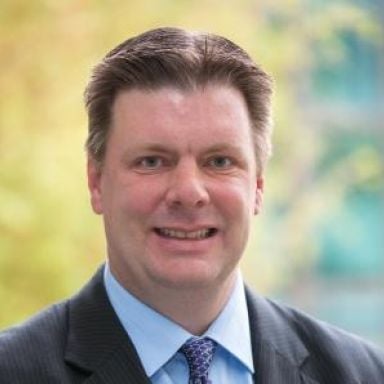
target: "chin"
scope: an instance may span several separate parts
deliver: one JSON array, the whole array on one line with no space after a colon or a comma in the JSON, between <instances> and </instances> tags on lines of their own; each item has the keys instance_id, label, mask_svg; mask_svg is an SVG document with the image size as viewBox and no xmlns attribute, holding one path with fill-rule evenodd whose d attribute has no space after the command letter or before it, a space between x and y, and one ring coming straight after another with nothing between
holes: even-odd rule
<instances>
[{"instance_id":1,"label":"chin","mask_svg":"<svg viewBox=\"0 0 384 384\"><path fill-rule=\"evenodd\" d=\"M223 272L212 267L199 264L201 265L185 265L179 268L176 268L172 271L162 271L165 273L157 273L152 276L155 281L162 286L174 289L199 289L217 286L218 287L226 281L229 274L223 274Z\"/></svg>"},{"instance_id":2,"label":"chin","mask_svg":"<svg viewBox=\"0 0 384 384\"><path fill-rule=\"evenodd\" d=\"M157 273L152 276L153 281L157 282L161 286L170 288L174 289L201 288L206 286L210 284L215 280L215 276L207 271L199 271L196 267L195 269L189 268L189 270L179 270L172 273Z\"/></svg>"}]
</instances>

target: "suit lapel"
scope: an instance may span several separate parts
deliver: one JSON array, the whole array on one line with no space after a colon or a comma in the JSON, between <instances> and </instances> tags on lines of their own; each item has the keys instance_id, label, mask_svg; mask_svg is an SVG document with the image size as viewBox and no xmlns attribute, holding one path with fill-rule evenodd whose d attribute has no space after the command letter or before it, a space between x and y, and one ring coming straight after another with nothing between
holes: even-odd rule
<instances>
[{"instance_id":1,"label":"suit lapel","mask_svg":"<svg viewBox=\"0 0 384 384\"><path fill-rule=\"evenodd\" d=\"M149 384L150 382L146 376L141 366L132 356L131 351L124 348L117 348L113 354L113 355L98 367L88 379L84 381L84 384L97 384L116 383Z\"/></svg>"},{"instance_id":2,"label":"suit lapel","mask_svg":"<svg viewBox=\"0 0 384 384\"><path fill-rule=\"evenodd\" d=\"M267 343L261 343L256 349L255 369L254 382L258 384L317 384L319 383L302 373L299 366L294 364L285 357L281 355Z\"/></svg>"},{"instance_id":3,"label":"suit lapel","mask_svg":"<svg viewBox=\"0 0 384 384\"><path fill-rule=\"evenodd\" d=\"M280 316L277 305L263 298L256 295L246 288L246 292L250 324L253 356L255 372L254 378L254 382L258 384L318 384L317 381L309 377L302 372L301 368L309 356L307 349L299 338L294 332L289 321Z\"/></svg>"},{"instance_id":4,"label":"suit lapel","mask_svg":"<svg viewBox=\"0 0 384 384\"><path fill-rule=\"evenodd\" d=\"M132 343L120 323L109 302L103 283L103 269L101 268L90 282L73 298L69 302L68 334L65 361L74 368L83 372L85 377L84 384L132 383L139 384L150 384L136 351ZM246 290L255 372L254 382L258 384L318 384L317 381L305 375L301 369L309 354L299 337L295 334L291 325L279 312L279 307L275 304Z\"/></svg>"},{"instance_id":5,"label":"suit lapel","mask_svg":"<svg viewBox=\"0 0 384 384\"><path fill-rule=\"evenodd\" d=\"M136 360L137 359L132 359L131 351L118 348L113 355L97 368L94 372L88 379L84 381L84 384L93 384L120 383L149 384L150 382L143 370Z\"/></svg>"},{"instance_id":6,"label":"suit lapel","mask_svg":"<svg viewBox=\"0 0 384 384\"><path fill-rule=\"evenodd\" d=\"M65 357L66 362L75 368L86 372L88 377L83 383L90 384L123 383L149 384L150 382L145 373L141 363L134 347L110 305L103 283L103 268L101 268L90 282L73 298L69 302L68 336Z\"/></svg>"}]
</instances>

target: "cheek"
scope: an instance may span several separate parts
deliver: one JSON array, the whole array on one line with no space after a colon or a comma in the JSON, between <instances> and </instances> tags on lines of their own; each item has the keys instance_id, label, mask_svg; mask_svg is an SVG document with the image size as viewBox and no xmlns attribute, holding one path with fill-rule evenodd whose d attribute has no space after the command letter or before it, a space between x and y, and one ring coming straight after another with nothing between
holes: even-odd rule
<instances>
[{"instance_id":1,"label":"cheek","mask_svg":"<svg viewBox=\"0 0 384 384\"><path fill-rule=\"evenodd\" d=\"M239 219L242 217L246 217L251 216L254 208L254 192L247 183L237 182L233 182L235 183L225 185L217 190L217 196L223 210L223 211L227 212L227 215Z\"/></svg>"},{"instance_id":2,"label":"cheek","mask_svg":"<svg viewBox=\"0 0 384 384\"><path fill-rule=\"evenodd\" d=\"M153 212L161 200L162 190L159 183L150 182L147 180L133 178L128 180L121 180L118 187L118 194L117 199L120 203L121 208L126 209L133 216L147 215Z\"/></svg>"}]
</instances>

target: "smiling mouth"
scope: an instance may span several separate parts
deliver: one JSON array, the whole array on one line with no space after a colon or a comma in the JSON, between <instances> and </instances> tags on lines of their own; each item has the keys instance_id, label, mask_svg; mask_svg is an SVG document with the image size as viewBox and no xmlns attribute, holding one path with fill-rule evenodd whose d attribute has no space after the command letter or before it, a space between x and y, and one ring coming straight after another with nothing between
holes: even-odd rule
<instances>
[{"instance_id":1,"label":"smiling mouth","mask_svg":"<svg viewBox=\"0 0 384 384\"><path fill-rule=\"evenodd\" d=\"M217 228L206 228L194 231L185 231L176 229L162 228L155 228L155 232L160 236L166 238L176 239L181 240L202 240L211 237L217 233Z\"/></svg>"}]
</instances>

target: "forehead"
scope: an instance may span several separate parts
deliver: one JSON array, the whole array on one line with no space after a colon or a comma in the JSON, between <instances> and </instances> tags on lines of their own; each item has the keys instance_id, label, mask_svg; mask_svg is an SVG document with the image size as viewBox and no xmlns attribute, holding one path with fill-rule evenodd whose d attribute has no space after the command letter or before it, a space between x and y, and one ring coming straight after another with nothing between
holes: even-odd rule
<instances>
[{"instance_id":1,"label":"forehead","mask_svg":"<svg viewBox=\"0 0 384 384\"><path fill-rule=\"evenodd\" d=\"M239 91L229 86L219 85L211 85L186 91L170 87L166 87L154 90L147 90L135 89L120 92L117 96L112 109L112 116L111 137L118 136L120 141L126 139L132 142L136 140L159 141L166 141L170 143L177 140L180 145L184 140L190 144L197 143L201 145L203 141L249 141L251 137L251 125L245 100Z\"/></svg>"}]
</instances>

